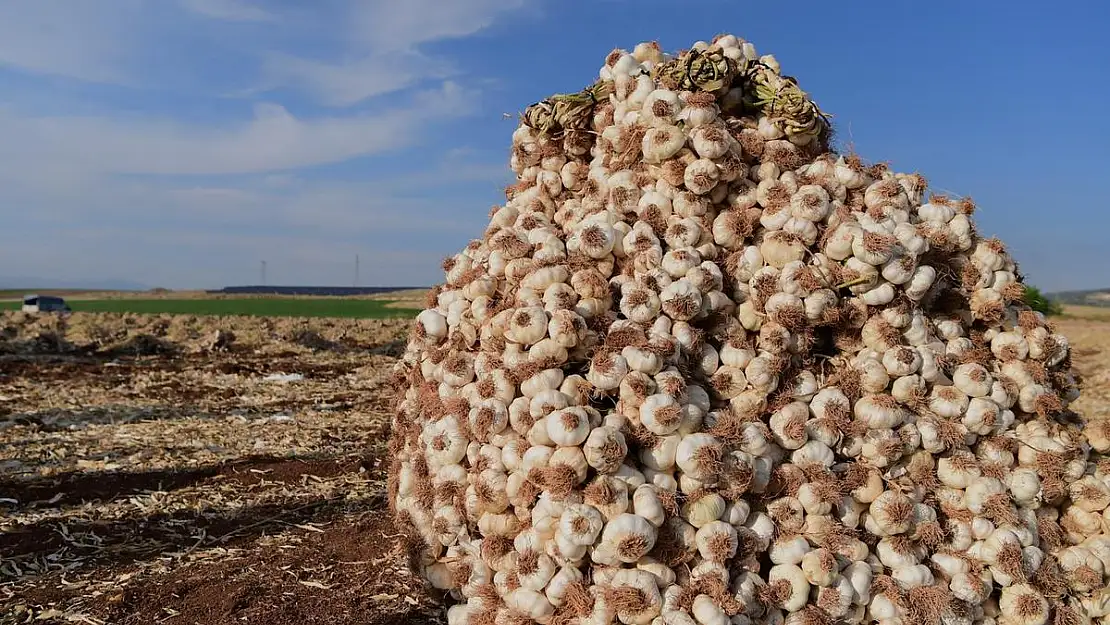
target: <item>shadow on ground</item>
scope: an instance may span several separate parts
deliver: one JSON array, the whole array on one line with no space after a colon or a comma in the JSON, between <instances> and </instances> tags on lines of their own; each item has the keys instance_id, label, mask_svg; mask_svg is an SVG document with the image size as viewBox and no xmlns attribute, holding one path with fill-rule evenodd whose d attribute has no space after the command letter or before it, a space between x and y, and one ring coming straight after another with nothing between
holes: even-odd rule
<instances>
[{"instance_id":1,"label":"shadow on ground","mask_svg":"<svg viewBox=\"0 0 1110 625\"><path fill-rule=\"evenodd\" d=\"M216 477L247 487L265 480L282 482L299 481L303 476L330 477L362 469L371 472L381 472L374 466L374 459L285 458L262 456L244 458L235 461L188 469L172 469L137 472L115 471L76 471L45 477L20 480L0 480L0 497L17 501L13 505L19 508L41 505L60 506L109 501L138 494L170 491L194 485Z\"/></svg>"}]
</instances>

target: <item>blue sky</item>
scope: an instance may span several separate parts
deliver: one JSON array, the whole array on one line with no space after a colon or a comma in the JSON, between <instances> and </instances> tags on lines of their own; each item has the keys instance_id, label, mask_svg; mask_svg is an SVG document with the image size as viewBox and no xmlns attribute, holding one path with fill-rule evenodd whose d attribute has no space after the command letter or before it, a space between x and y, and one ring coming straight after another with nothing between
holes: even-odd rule
<instances>
[{"instance_id":1,"label":"blue sky","mask_svg":"<svg viewBox=\"0 0 1110 625\"><path fill-rule=\"evenodd\" d=\"M785 16L777 2L702 1L687 6L654 0L402 0L0 0L0 276L35 276L76 282L113 278L181 289L256 282L261 259L267 260L270 283L346 284L352 281L354 255L362 256L361 284L429 284L440 280L439 261L481 234L489 211L510 179L506 155L515 120L503 118L554 92L576 90L591 82L609 50L655 39L670 51L727 31L774 55L834 118L840 144L872 160L923 173L935 187L977 199L980 229L1006 240L1030 280L1050 290L1108 286L1105 238L1110 219L1107 97L1110 93L1110 44L1103 30L1110 21L1110 4L1099 2L792 2Z\"/></svg>"}]
</instances>

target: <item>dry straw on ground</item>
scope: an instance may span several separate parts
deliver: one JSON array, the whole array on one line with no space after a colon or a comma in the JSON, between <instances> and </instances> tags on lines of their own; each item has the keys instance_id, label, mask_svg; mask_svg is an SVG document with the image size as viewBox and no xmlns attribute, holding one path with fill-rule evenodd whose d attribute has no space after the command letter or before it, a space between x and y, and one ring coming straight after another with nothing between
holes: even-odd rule
<instances>
[{"instance_id":1,"label":"dry straw on ground","mask_svg":"<svg viewBox=\"0 0 1110 625\"><path fill-rule=\"evenodd\" d=\"M43 340L40 334L59 331L55 319L12 313L0 319L0 476L0 623L277 623L433 623L441 608L409 571L406 549L385 513L384 460L389 394L384 388L401 325L392 321L153 318L76 314L61 341ZM165 342L161 350L128 350L135 336L153 336ZM221 331L238 337L229 347L211 348L206 337ZM325 347L303 345L306 331L322 339ZM171 340L168 328L182 328L183 343Z\"/></svg>"}]
</instances>

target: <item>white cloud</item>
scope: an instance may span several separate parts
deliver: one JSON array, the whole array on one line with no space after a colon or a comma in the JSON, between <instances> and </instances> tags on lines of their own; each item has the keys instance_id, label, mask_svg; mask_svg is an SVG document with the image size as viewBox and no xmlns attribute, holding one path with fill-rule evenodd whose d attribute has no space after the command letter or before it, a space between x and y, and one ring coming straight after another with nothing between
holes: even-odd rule
<instances>
[{"instance_id":1,"label":"white cloud","mask_svg":"<svg viewBox=\"0 0 1110 625\"><path fill-rule=\"evenodd\" d=\"M302 283L328 283L354 254L362 255L364 283L426 283L438 279L440 259L461 249L469 240L480 235L486 223L488 207L511 176L507 166L490 153L471 151L466 163L451 155L398 174L368 172L362 180L322 179L292 173L245 175L203 179L190 177L104 176L0 181L0 203L26 209L9 215L0 231L0 245L9 260L0 273L78 280L118 277L169 287L219 286L229 282L252 282L258 259L267 258L276 275ZM46 239L60 253L43 255L31 252ZM248 274L237 278L240 268Z\"/></svg>"},{"instance_id":2,"label":"white cloud","mask_svg":"<svg viewBox=\"0 0 1110 625\"><path fill-rule=\"evenodd\" d=\"M346 32L350 49L341 61L324 61L302 58L288 54L272 54L264 66L266 89L282 86L296 86L304 89L319 102L329 106L349 106L370 98L412 86L430 78L445 78L458 72L448 60L430 57L418 50L423 44L471 35L488 27L504 14L521 10L530 0L409 0L405 2L382 0L366 0L351 3L346 11L341 13L339 23Z\"/></svg>"},{"instance_id":3,"label":"white cloud","mask_svg":"<svg viewBox=\"0 0 1110 625\"><path fill-rule=\"evenodd\" d=\"M221 20L257 22L272 21L276 19L275 15L261 8L240 0L181 0L182 6L188 10L203 16Z\"/></svg>"},{"instance_id":4,"label":"white cloud","mask_svg":"<svg viewBox=\"0 0 1110 625\"><path fill-rule=\"evenodd\" d=\"M253 67L256 74L239 76L240 84L220 91L248 96L288 86L307 92L320 104L341 107L459 73L448 60L431 57L418 49L427 43L474 34L509 12L516 12L536 0L411 0L403 3L380 0L337 0L305 6L285 5L275 7L257 0L178 0L174 4L144 0L30 0L0 2L0 67L97 83L112 83L171 90L179 89L181 81L168 80L159 62L186 63L182 76L204 76L212 70L191 65L209 57L186 50L199 44L220 49L232 66ZM237 36L205 39L205 22L234 30ZM207 19L200 22L181 22L175 7ZM149 54L155 45L165 54ZM324 51L306 55L305 48Z\"/></svg>"},{"instance_id":5,"label":"white cloud","mask_svg":"<svg viewBox=\"0 0 1110 625\"><path fill-rule=\"evenodd\" d=\"M0 111L0 165L7 164L16 169L69 167L104 173L175 174L221 174L275 171L333 163L409 145L419 136L422 128L438 119L470 112L477 97L452 83L445 83L442 89L432 94L417 94L412 105L380 113L306 119L298 119L278 104L258 104L252 120L235 128L189 125L168 121L123 121L118 119L81 117L23 117Z\"/></svg>"},{"instance_id":6,"label":"white cloud","mask_svg":"<svg viewBox=\"0 0 1110 625\"><path fill-rule=\"evenodd\" d=\"M502 14L521 9L527 4L527 0L411 0L396 2L392 0L369 0L354 4L350 23L350 33L355 42L376 51L410 49L425 43L464 36L473 34L490 26Z\"/></svg>"},{"instance_id":7,"label":"white cloud","mask_svg":"<svg viewBox=\"0 0 1110 625\"><path fill-rule=\"evenodd\" d=\"M382 55L354 58L331 63L306 59L283 53L270 53L263 66L267 82L274 86L291 85L311 93L317 101L328 106L343 107L353 105L373 97L406 89L431 78L445 78L453 73L445 61L431 59L416 52L400 52Z\"/></svg>"},{"instance_id":8,"label":"white cloud","mask_svg":"<svg viewBox=\"0 0 1110 625\"><path fill-rule=\"evenodd\" d=\"M219 230L232 226L285 230L306 228L341 239L385 232L436 235L480 232L485 222L488 204L513 177L506 165L490 162L476 154L470 163L462 166L450 159L425 164L400 174L369 174L362 180L318 180L290 174L239 175L195 182L193 177L112 177L4 179L0 185L1 195L10 205L27 205L34 209L13 216L6 222L51 229L69 226L123 224L164 229L166 223L177 223L176 229Z\"/></svg>"},{"instance_id":9,"label":"white cloud","mask_svg":"<svg viewBox=\"0 0 1110 625\"><path fill-rule=\"evenodd\" d=\"M95 2L77 2L61 0L35 0L33 1L0 3L0 66L27 72L71 78L90 82L119 83L128 81L127 61L136 38L128 25L139 7L137 0L99 0Z\"/></svg>"}]
</instances>

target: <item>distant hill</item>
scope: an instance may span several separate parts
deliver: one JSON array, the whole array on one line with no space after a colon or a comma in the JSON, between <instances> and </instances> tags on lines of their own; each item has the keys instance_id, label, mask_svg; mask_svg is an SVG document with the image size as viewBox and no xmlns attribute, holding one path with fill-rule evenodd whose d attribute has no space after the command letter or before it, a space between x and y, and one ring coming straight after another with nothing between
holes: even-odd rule
<instances>
[{"instance_id":1,"label":"distant hill","mask_svg":"<svg viewBox=\"0 0 1110 625\"><path fill-rule=\"evenodd\" d=\"M16 276L0 276L0 290L24 290L28 291L43 290L102 291L144 291L153 288L148 285L131 281L110 279L85 281L38 277Z\"/></svg>"},{"instance_id":2,"label":"distant hill","mask_svg":"<svg viewBox=\"0 0 1110 625\"><path fill-rule=\"evenodd\" d=\"M1093 289L1095 290L1072 291L1067 291L1048 294L1048 297L1066 304L1077 305L1110 307L1110 289Z\"/></svg>"}]
</instances>

